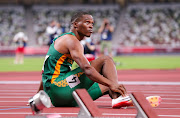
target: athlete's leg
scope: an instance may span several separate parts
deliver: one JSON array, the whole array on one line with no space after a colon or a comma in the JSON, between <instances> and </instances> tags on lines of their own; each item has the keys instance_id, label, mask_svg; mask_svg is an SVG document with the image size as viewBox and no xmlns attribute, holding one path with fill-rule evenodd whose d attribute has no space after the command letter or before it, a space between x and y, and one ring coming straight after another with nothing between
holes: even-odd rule
<instances>
[{"instance_id":1,"label":"athlete's leg","mask_svg":"<svg viewBox=\"0 0 180 118\"><path fill-rule=\"evenodd\" d=\"M110 56L103 56L97 59L92 61L91 64L98 72L108 79L118 84L118 80L116 66L115 68L114 62ZM109 93L112 98L117 98L120 94L112 92L109 88L103 85L99 84L99 86L102 92L102 94L106 94Z\"/></svg>"},{"instance_id":2,"label":"athlete's leg","mask_svg":"<svg viewBox=\"0 0 180 118\"><path fill-rule=\"evenodd\" d=\"M83 72L80 67L79 67L75 69L69 72L68 72L64 75L62 75L56 78L55 79L53 82L48 81L49 79L50 81L52 77L51 76L49 77L44 76L43 78L44 82L44 86L43 84L44 89L49 96L50 96L52 104L57 107L58 106L77 106L77 105L71 93L77 89L84 88L87 90L94 84L94 81L90 80ZM100 88L99 91L101 92L96 92L96 94L98 94L100 93L102 97L102 94ZM93 98L93 95L92 96Z\"/></svg>"},{"instance_id":3,"label":"athlete's leg","mask_svg":"<svg viewBox=\"0 0 180 118\"><path fill-rule=\"evenodd\" d=\"M92 99L95 100L102 96L103 95L101 90L99 84L95 82L91 87L87 90Z\"/></svg>"}]
</instances>

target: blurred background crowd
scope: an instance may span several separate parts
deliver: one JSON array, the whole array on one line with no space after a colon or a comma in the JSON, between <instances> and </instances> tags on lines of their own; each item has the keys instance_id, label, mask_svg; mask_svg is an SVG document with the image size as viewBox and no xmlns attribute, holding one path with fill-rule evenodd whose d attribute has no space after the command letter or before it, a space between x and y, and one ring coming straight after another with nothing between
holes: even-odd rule
<instances>
[{"instance_id":1,"label":"blurred background crowd","mask_svg":"<svg viewBox=\"0 0 180 118\"><path fill-rule=\"evenodd\" d=\"M91 37L93 43L98 47L101 41L101 35L98 31L99 27L100 28L104 18L107 18L112 26L114 27L114 31L112 35L112 47L139 47L143 46L168 47L180 47L180 4L178 0L71 0L67 1L63 0L18 0L14 1L10 0L0 0L0 48L10 47L14 46L13 38L17 32L24 32L27 36L29 40L28 41L27 46L34 47L48 46L51 42L51 39L65 32L68 32L70 27L70 20L73 13L78 10L85 10L89 12L93 15L95 21L93 33Z\"/></svg>"},{"instance_id":2,"label":"blurred background crowd","mask_svg":"<svg viewBox=\"0 0 180 118\"><path fill-rule=\"evenodd\" d=\"M119 36L118 41L121 45L132 46L139 46L143 45L154 46L154 45L159 46L171 46L173 47L180 46L180 6L177 4L170 4L162 5L158 4L143 5L145 4L141 4L137 5L130 5L126 10L123 15L124 15L123 20L120 27L122 28L121 33Z\"/></svg>"}]
</instances>

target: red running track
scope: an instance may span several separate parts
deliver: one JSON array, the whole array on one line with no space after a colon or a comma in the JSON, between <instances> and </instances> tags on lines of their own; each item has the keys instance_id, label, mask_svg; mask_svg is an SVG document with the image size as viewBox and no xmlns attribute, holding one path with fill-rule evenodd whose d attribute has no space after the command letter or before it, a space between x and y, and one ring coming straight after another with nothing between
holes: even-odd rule
<instances>
[{"instance_id":1,"label":"red running track","mask_svg":"<svg viewBox=\"0 0 180 118\"><path fill-rule=\"evenodd\" d=\"M126 70L118 71L118 77L120 82L124 83L127 89L128 93L135 92L142 92L145 96L158 95L162 97L162 104L158 107L154 108L159 117L164 118L180 118L180 69L176 69L172 70ZM25 118L26 115L31 115L31 109L26 105L29 98L33 96L36 92L39 85L39 81L41 80L41 72L8 72L4 73L0 72L0 118ZM129 107L125 109L121 108L122 109L111 109L111 99L106 95L93 102L99 107L97 108L102 112L104 117L124 117L133 118L137 115L137 110L133 107ZM59 114L64 117L71 116L77 116L79 109L78 107L72 108L74 107L57 108L51 107L53 108L45 109L43 110L42 114Z\"/></svg>"}]
</instances>

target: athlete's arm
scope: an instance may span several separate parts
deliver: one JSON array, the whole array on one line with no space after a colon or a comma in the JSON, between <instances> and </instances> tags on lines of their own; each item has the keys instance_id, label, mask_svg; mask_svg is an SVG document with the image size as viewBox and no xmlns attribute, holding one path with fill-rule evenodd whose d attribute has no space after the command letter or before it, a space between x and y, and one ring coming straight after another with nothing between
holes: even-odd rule
<instances>
[{"instance_id":1,"label":"athlete's arm","mask_svg":"<svg viewBox=\"0 0 180 118\"><path fill-rule=\"evenodd\" d=\"M90 79L95 82L99 83L108 87L113 91L116 92L121 93L122 96L125 92L121 88L119 85L115 85L114 82L111 81L104 77L100 74L96 70L94 67L89 64L89 62L84 55L84 49L80 42L75 36L71 35L65 35L67 36L62 36L61 38L56 40L54 44L54 48L61 53L65 54L70 53L70 54L73 59L80 67L89 79Z\"/></svg>"},{"instance_id":2,"label":"athlete's arm","mask_svg":"<svg viewBox=\"0 0 180 118\"><path fill-rule=\"evenodd\" d=\"M84 55L84 49L82 45L80 44L79 40L77 40L74 36L73 38L75 39L70 40L68 44L67 43L67 47L74 61L76 61L76 62L86 75L87 77L93 81L94 81L109 87L112 86L113 86L113 82L112 82L98 73L95 68L90 65L89 62Z\"/></svg>"}]
</instances>

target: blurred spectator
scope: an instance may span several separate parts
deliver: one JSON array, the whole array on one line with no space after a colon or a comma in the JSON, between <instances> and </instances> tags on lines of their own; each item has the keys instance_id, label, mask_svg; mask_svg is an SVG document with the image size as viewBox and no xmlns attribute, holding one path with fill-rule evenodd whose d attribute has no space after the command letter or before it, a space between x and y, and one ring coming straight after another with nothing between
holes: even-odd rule
<instances>
[{"instance_id":1,"label":"blurred spectator","mask_svg":"<svg viewBox=\"0 0 180 118\"><path fill-rule=\"evenodd\" d=\"M23 7L19 6L10 6L12 5L5 6L1 5L0 8L0 28L1 26L0 31L0 46L11 46L13 43L12 39L14 36L16 32L20 31L24 31L25 29L25 22L24 15L25 15Z\"/></svg>"},{"instance_id":2,"label":"blurred spectator","mask_svg":"<svg viewBox=\"0 0 180 118\"><path fill-rule=\"evenodd\" d=\"M24 62L24 49L28 40L27 36L22 32L18 32L14 37L13 40L16 44L17 47L16 50L15 54L16 53L14 64L23 64Z\"/></svg>"},{"instance_id":3,"label":"blurred spectator","mask_svg":"<svg viewBox=\"0 0 180 118\"><path fill-rule=\"evenodd\" d=\"M111 43L112 39L112 34L114 31L114 27L112 26L111 25L108 19L104 19L104 20L101 26L98 31L101 35L101 45L100 43L101 49L101 54L106 55L108 55L112 57L112 41Z\"/></svg>"},{"instance_id":4,"label":"blurred spectator","mask_svg":"<svg viewBox=\"0 0 180 118\"><path fill-rule=\"evenodd\" d=\"M48 34L49 38L48 46L50 46L52 44L53 40L55 37L55 36L57 33L59 26L58 28L59 24L54 20L52 20L49 25L48 25L46 29L46 33Z\"/></svg>"},{"instance_id":5,"label":"blurred spectator","mask_svg":"<svg viewBox=\"0 0 180 118\"><path fill-rule=\"evenodd\" d=\"M54 37L55 38L62 34L63 32L63 28L62 28L60 23L58 23L56 24L57 28L56 33Z\"/></svg>"},{"instance_id":6,"label":"blurred spectator","mask_svg":"<svg viewBox=\"0 0 180 118\"><path fill-rule=\"evenodd\" d=\"M85 40L84 49L84 54L91 54L95 56L95 50L96 48L94 43L93 43L91 38L89 37L85 37L84 42Z\"/></svg>"}]
</instances>

